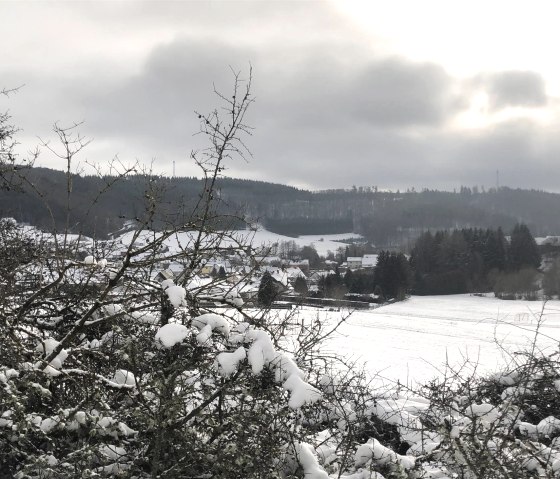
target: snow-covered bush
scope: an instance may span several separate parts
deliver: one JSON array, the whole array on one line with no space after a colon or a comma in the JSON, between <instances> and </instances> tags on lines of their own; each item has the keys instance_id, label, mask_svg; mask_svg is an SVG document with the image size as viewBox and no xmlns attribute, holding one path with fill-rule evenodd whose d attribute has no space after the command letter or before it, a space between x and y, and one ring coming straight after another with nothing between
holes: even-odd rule
<instances>
[{"instance_id":1,"label":"snow-covered bush","mask_svg":"<svg viewBox=\"0 0 560 479\"><path fill-rule=\"evenodd\" d=\"M106 261L113 252L99 240L83 247L81 235L45 233L36 237L9 221L3 226L5 235L6 266L0 269L3 292L0 301L0 475L17 478L70 477L283 477L305 471L321 478L325 473L308 441L318 430L323 393L317 376L307 369L315 354L312 344L322 333L297 319L265 317L258 311L244 311L234 288L217 294L212 283L186 291L199 267L222 249L222 239L228 236L227 218L219 218L215 182L228 158L244 148L239 135L248 130L242 121L253 97L236 75L234 96L220 96L227 104L227 122L214 113L200 116L202 133L208 136L211 145L201 158L194 156L206 179L200 202L193 209L170 213L158 202L160 185L146 174L145 213L134 219L135 230L129 232L119 252L120 260ZM68 164L68 225L71 217L72 162L86 142L71 129L56 127L62 149L48 148ZM179 278L159 282L154 274L172 260L183 262L186 271ZM287 346L284 333L291 328L299 330L298 347ZM200 305L201 299L230 306L215 312ZM190 230L192 241L183 245L177 238L184 230ZM162 245L173 238L179 246L168 251ZM155 219L163 226L159 232L152 231ZM23 273L37 271L31 280Z\"/></svg>"},{"instance_id":2,"label":"snow-covered bush","mask_svg":"<svg viewBox=\"0 0 560 479\"><path fill-rule=\"evenodd\" d=\"M334 327L296 314L274 315L269 311L243 309L234 285L217 293L213 288L223 277L206 284L194 280L198 267L219 252L228 229L216 232L215 224L226 225L217 215L215 182L229 156L243 148L238 135L247 130L242 120L252 98L237 76L234 96L222 96L230 115L224 123L216 113L200 115L201 131L209 137L211 146L199 162L206 180L200 203L192 210L160 217L159 185L147 175L145 215L134 220L137 229L129 232L118 261L106 261L116 251L96 240L84 250L79 234L72 242L68 233L57 235L26 230L11 221L0 222L0 403L0 477L29 478L103 477L336 479L505 478L556 477L560 474L560 369L557 356L540 357L534 352L519 358L514 368L489 378L455 378L453 383L437 381L416 392L396 389L373 390L357 368L345 366L322 354L321 344ZM71 130L58 129L67 165L85 144ZM185 275L160 281L153 275L172 259L185 263ZM181 244L177 238L187 228L192 234L189 244ZM155 218L168 220L158 233L152 229ZM180 246L166 251L163 243L173 238ZM212 307L218 302L227 308Z\"/></svg>"}]
</instances>

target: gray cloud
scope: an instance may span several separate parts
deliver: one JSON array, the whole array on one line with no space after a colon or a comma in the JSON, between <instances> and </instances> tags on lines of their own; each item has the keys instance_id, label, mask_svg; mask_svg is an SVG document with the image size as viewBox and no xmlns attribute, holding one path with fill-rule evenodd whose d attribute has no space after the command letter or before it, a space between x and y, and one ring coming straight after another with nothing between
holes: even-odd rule
<instances>
[{"instance_id":1,"label":"gray cloud","mask_svg":"<svg viewBox=\"0 0 560 479\"><path fill-rule=\"evenodd\" d=\"M455 113L453 106L455 104L451 90L453 81L440 66L428 63L419 64L405 61L399 57L371 63L367 68L354 82L352 96L353 104L351 110L370 123L382 126L390 126L440 124L447 118Z\"/></svg>"},{"instance_id":2,"label":"gray cloud","mask_svg":"<svg viewBox=\"0 0 560 479\"><path fill-rule=\"evenodd\" d=\"M255 157L248 162L232 162L227 174L320 188L366 185L403 189L409 186L451 188L466 184L492 184L496 168L500 169L503 184L559 189L554 180L556 159L560 153L560 135L550 126L541 128L530 122L511 122L477 131L451 130L448 123L468 105L468 95L481 86L487 90L494 110L512 106L552 106L546 95L544 81L537 72L511 71L480 75L465 88L462 80L450 76L440 65L381 54L365 42L321 2L281 3L275 8L264 7L266 2L249 3L207 2L194 9L193 2L170 3L161 9L156 2L147 2L128 16L122 31L132 43L141 31L166 32L155 48L143 52L142 59L129 62L123 55L122 65L116 65L114 56L104 62L102 55L48 71L34 71L31 66L2 72L7 85L26 83L27 87L8 102L16 123L25 129L24 135L46 135L52 122L86 121L82 129L86 136L96 138L85 154L90 160L103 162L118 153L123 160L155 161L155 170L170 173L172 161L176 160L178 174L199 174L187 159L189 151L205 146L203 137L192 135L199 129L194 110L207 111L220 105L212 91L213 84L227 95L232 86L232 76L228 66L247 72L249 61L254 66L254 102L247 121L255 127L254 136L246 140ZM90 35L103 18L107 32L114 32L130 4L118 1L116 10L104 3L93 2L87 11L78 4L72 4L73 18L85 17Z\"/></svg>"},{"instance_id":3,"label":"gray cloud","mask_svg":"<svg viewBox=\"0 0 560 479\"><path fill-rule=\"evenodd\" d=\"M247 73L253 53L249 50L241 51L222 44L207 42L177 41L171 44L160 46L151 53L140 73L109 86L104 90L91 89L86 96L87 107L91 112L88 122L105 137L122 138L139 142L146 146L161 146L164 150L180 148L187 151L192 135L198 128L198 122L193 110L205 111L217 103L213 91L213 83L217 90L228 91L233 81L233 75L227 65L241 65Z\"/></svg>"},{"instance_id":4,"label":"gray cloud","mask_svg":"<svg viewBox=\"0 0 560 479\"><path fill-rule=\"evenodd\" d=\"M333 126L339 126L360 121L378 128L403 128L411 126L436 126L455 114L461 103L453 91L453 81L440 66L428 63L415 63L402 58L379 58L372 55L360 62L349 65L337 56L322 52L310 51L304 70L298 71L287 65L287 70L294 72L292 76L277 82L272 77L268 83L273 85L273 91L265 99L268 108L281 112L280 119L285 118L290 124Z\"/></svg>"},{"instance_id":5,"label":"gray cloud","mask_svg":"<svg viewBox=\"0 0 560 479\"><path fill-rule=\"evenodd\" d=\"M544 80L540 74L530 71L504 71L482 76L481 82L485 87L489 96L490 106L494 111L508 107L541 107L547 104L546 86Z\"/></svg>"},{"instance_id":6,"label":"gray cloud","mask_svg":"<svg viewBox=\"0 0 560 479\"><path fill-rule=\"evenodd\" d=\"M371 130L357 128L353 133L317 139L303 134L288 145L270 144L271 151L279 151L276 161L268 167L272 177L295 183L331 187L343 185L376 185L397 190L413 186L418 189L423 187L452 189L464 185L477 185L494 186L496 169L500 170L501 184L506 186L536 188L558 191L557 173L560 144L559 135L551 131L544 133L535 125L525 121L516 121L482 132L464 133L436 130L421 136L407 135L392 131ZM311 162L302 152L314 151Z\"/></svg>"},{"instance_id":7,"label":"gray cloud","mask_svg":"<svg viewBox=\"0 0 560 479\"><path fill-rule=\"evenodd\" d=\"M246 76L250 61L255 66L254 90L257 100L250 113L248 121L256 128L255 136L249 142L263 172L267 170L281 151L271 153L269 147L273 138L283 138L285 150L298 138L305 137L309 151L318 151L317 144L338 135L349 136L354 131L361 131L365 138L372 137L371 130L406 129L412 127L437 127L457 111L458 100L453 93L453 80L438 65L412 62L399 58L378 58L370 54L368 63L354 62L348 64L337 50L330 52L322 45L310 50L305 57L286 51L281 67L270 68L270 55L247 48L241 48L218 42L181 39L154 49L140 71L133 76L109 83L102 88L91 88L80 93L88 123L98 137L131 143L143 154L142 158L178 159L201 146L200 139L191 135L198 130L198 122L192 110L205 111L215 106L217 99L212 91L214 81L217 89L226 93L231 89L233 77L227 65L241 69Z\"/></svg>"}]
</instances>

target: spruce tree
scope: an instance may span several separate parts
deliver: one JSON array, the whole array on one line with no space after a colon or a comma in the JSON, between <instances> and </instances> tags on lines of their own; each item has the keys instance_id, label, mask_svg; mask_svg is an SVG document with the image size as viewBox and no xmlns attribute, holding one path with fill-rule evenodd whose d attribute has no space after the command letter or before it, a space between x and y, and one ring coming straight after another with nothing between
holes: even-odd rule
<instances>
[{"instance_id":1,"label":"spruce tree","mask_svg":"<svg viewBox=\"0 0 560 479\"><path fill-rule=\"evenodd\" d=\"M487 230L485 236L482 252L486 271L496 270L501 271L505 269L506 263L506 241L502 230L499 227L498 230Z\"/></svg>"},{"instance_id":2,"label":"spruce tree","mask_svg":"<svg viewBox=\"0 0 560 479\"><path fill-rule=\"evenodd\" d=\"M344 277L344 283L346 287L350 290L351 290L354 282L354 276L353 272L349 269L348 269L345 274Z\"/></svg>"},{"instance_id":3,"label":"spruce tree","mask_svg":"<svg viewBox=\"0 0 560 479\"><path fill-rule=\"evenodd\" d=\"M225 279L226 277L226 272L224 266L220 266L217 276L221 279Z\"/></svg>"},{"instance_id":4,"label":"spruce tree","mask_svg":"<svg viewBox=\"0 0 560 479\"><path fill-rule=\"evenodd\" d=\"M516 224L511 234L511 237L509 249L509 266L512 271L518 271L524 267L530 267L537 268L540 266L541 260L537 245L528 227L524 224Z\"/></svg>"},{"instance_id":5,"label":"spruce tree","mask_svg":"<svg viewBox=\"0 0 560 479\"><path fill-rule=\"evenodd\" d=\"M308 291L308 286L306 281L304 277L300 276L298 276L295 281L294 284L294 291L299 294L304 296L307 295Z\"/></svg>"},{"instance_id":6,"label":"spruce tree","mask_svg":"<svg viewBox=\"0 0 560 479\"><path fill-rule=\"evenodd\" d=\"M274 284L274 280L269 272L265 272L262 277L260 283L258 293L258 300L259 304L263 306L268 307L272 304L276 296L277 292Z\"/></svg>"},{"instance_id":7,"label":"spruce tree","mask_svg":"<svg viewBox=\"0 0 560 479\"><path fill-rule=\"evenodd\" d=\"M379 256L375 271L375 282L381 289L385 296L400 299L404 299L410 287L412 277L408 261L402 253L391 253L382 251Z\"/></svg>"}]
</instances>

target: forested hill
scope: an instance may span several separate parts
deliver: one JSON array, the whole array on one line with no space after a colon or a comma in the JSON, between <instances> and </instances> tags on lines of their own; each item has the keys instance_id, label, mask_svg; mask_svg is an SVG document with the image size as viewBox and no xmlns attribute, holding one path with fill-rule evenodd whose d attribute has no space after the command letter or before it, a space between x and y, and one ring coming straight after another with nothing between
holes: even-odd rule
<instances>
[{"instance_id":1,"label":"forested hill","mask_svg":"<svg viewBox=\"0 0 560 479\"><path fill-rule=\"evenodd\" d=\"M190 177L168 178L157 176L131 175L123 179L107 176L89 176L71 175L70 201L68 201L68 179L65 172L41 167L33 167L22 171L27 181L18 181L17 187L9 189L0 189L0 217L13 217L19 222L28 223L49 230L55 225L58 230L65 227L67 215L67 205L70 204L69 223L71 231L80 231L87 235L103 237L112 232L119 230L127 220L144 219L149 201L148 194L157 198L158 209L162 214L156 218L155 225L161 224L162 215L170 217L182 213L187 215L194 211L204 189L204 180ZM308 200L313 193L288 186L264 182L224 178L218 178L216 190L218 194L216 202L218 213L232 214L241 217L257 218L269 211L268 205L282 205L287 201ZM227 226L242 226L242 220L238 222Z\"/></svg>"},{"instance_id":2,"label":"forested hill","mask_svg":"<svg viewBox=\"0 0 560 479\"><path fill-rule=\"evenodd\" d=\"M415 238L419 232L428 229L446 229L458 227L502 227L507 234L516 222L525 222L536 236L560 234L560 195L533 190L510 189L505 187L483 191L463 187L457 192L448 192L425 190L421 192L387 192L369 188L358 188L313 192L273 183L226 178L220 178L218 182L220 212L237 214L261 222L270 230L287 235L339 233L353 231L364 235L380 246L388 246L405 243ZM72 179L70 226L87 234L103 236L122 227L125 220L143 217L146 201L147 182L156 193L164 211L171 214L185 204L185 211L194 208L203 187L202 180L194 178L150 178L140 174L115 182L103 195L97 194L115 179L109 177L81 176L74 175ZM54 222L44 203L49 203L57 228L63 226L66 218L67 179L64 172L42 168L32 168L25 173L42 197L28 187L0 191L0 216L13 216L19 221L50 229Z\"/></svg>"}]
</instances>

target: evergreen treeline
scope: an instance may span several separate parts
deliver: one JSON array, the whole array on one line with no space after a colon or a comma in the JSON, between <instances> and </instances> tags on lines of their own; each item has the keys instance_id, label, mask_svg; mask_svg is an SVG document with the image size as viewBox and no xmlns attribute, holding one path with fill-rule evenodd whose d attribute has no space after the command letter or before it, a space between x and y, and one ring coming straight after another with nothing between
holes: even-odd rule
<instances>
[{"instance_id":1,"label":"evergreen treeline","mask_svg":"<svg viewBox=\"0 0 560 479\"><path fill-rule=\"evenodd\" d=\"M382 299L404 299L409 292L412 285L412 275L409 263L405 255L401 253L383 251L379 254L377 263L373 270L359 270L355 271L349 270L343 276L337 271L320 279L319 286L320 293L326 297L341 298L348 293L360 295L366 295L375 294Z\"/></svg>"},{"instance_id":2,"label":"evergreen treeline","mask_svg":"<svg viewBox=\"0 0 560 479\"><path fill-rule=\"evenodd\" d=\"M386 251L380 252L375 269L348 270L343 277L337 272L323 278L319 284L320 292L327 297L341 298L347 293L366 295L374 293L383 299L404 299L408 293L423 295L436 295L494 291L498 297L509 299L519 297L536 298L537 283L536 278L541 259L536 243L528 227L523 224L516 224L508 241L501 228L495 230L474 228L449 231L426 232L417 239L409 260L404 254ZM558 274L553 269L545 275L545 294L555 295L560 293Z\"/></svg>"},{"instance_id":3,"label":"evergreen treeline","mask_svg":"<svg viewBox=\"0 0 560 479\"><path fill-rule=\"evenodd\" d=\"M13 217L19 222L31 224L46 230L61 230L65 228L68 213L70 231L83 233L90 236L103 237L122 228L126 221L143 220L151 196L156 195L158 214L151 223L154 228L166 227L166 222L192 216L200 199L199 195L203 187L203 180L195 178L168 178L155 175L132 175L119 181L110 176L89 176L71 175L70 209L67 209L67 193L68 179L65 172L51 169L35 167L22 171L26 178L19 188L0 190L0 217ZM244 228L246 224L242 220L251 204L256 209L267 202L279 201L288 196L296 199L301 190L283 185L254 181L219 178L216 188L217 195L214 216L222 221L228 221L227 225L215 223L213 227Z\"/></svg>"},{"instance_id":4,"label":"evergreen treeline","mask_svg":"<svg viewBox=\"0 0 560 479\"><path fill-rule=\"evenodd\" d=\"M266 228L271 231L280 234L288 236L297 237L301 235L330 234L348 233L353 231L353 222L351 217L344 219L312 218L295 218L279 220L278 219L268 218L265 223Z\"/></svg>"},{"instance_id":5,"label":"evergreen treeline","mask_svg":"<svg viewBox=\"0 0 560 479\"><path fill-rule=\"evenodd\" d=\"M494 290L497 286L518 276L520 271L527 269L534 270L539 267L541 259L534 239L526 225L518 223L513 229L509 243L500 227L496 230L472 228L449 231L426 232L418 238L411 253L410 263L414 274L413 293L418 294L453 294Z\"/></svg>"}]
</instances>

